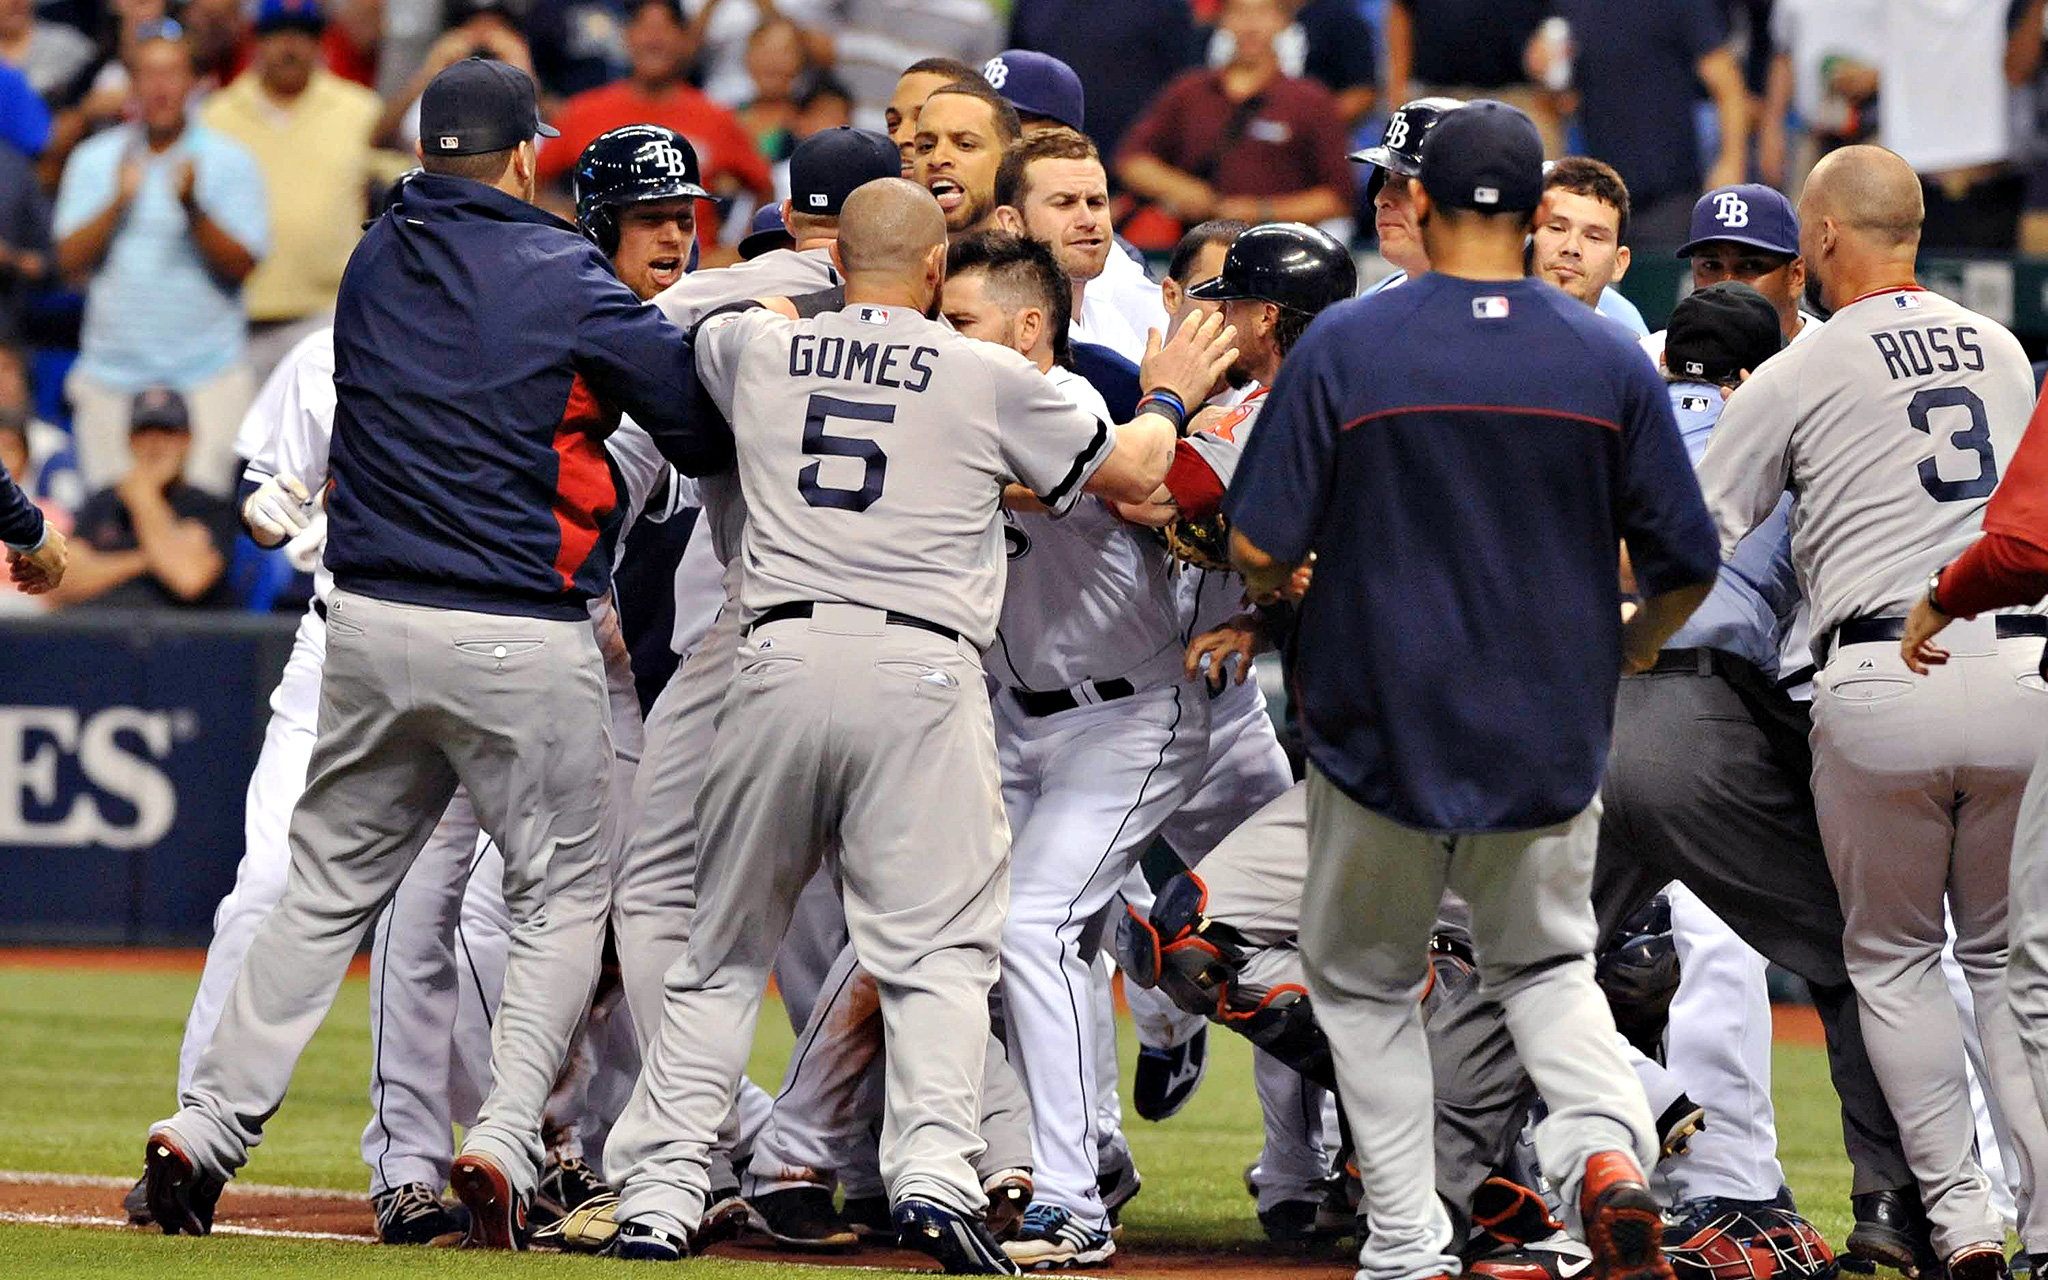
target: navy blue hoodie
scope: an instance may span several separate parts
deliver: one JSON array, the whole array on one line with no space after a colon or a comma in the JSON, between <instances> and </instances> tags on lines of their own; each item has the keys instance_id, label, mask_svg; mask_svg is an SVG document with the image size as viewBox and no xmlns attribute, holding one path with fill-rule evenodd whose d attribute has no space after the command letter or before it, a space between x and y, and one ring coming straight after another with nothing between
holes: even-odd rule
<instances>
[{"instance_id":1,"label":"navy blue hoodie","mask_svg":"<svg viewBox=\"0 0 2048 1280\"><path fill-rule=\"evenodd\" d=\"M606 534L620 517L620 498L603 444L624 411L649 432L672 464L689 476L719 471L732 461L732 439L720 415L702 409L686 335L617 279L605 257L566 222L483 183L425 173L408 180L397 203L370 226L350 259L340 290L335 327L337 405L330 468L328 565L339 588L394 602L572 620L610 584Z\"/></svg>"}]
</instances>

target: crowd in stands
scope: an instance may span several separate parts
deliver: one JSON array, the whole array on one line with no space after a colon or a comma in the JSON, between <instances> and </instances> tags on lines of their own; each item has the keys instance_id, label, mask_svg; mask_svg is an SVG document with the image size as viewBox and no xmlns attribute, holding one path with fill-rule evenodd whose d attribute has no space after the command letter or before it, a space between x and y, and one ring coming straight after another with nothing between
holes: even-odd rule
<instances>
[{"instance_id":1,"label":"crowd in stands","mask_svg":"<svg viewBox=\"0 0 2048 1280\"><path fill-rule=\"evenodd\" d=\"M478 53L531 71L558 137L541 149L542 203L566 214L572 161L587 140L622 123L660 122L692 140L719 206L699 216L701 261L729 262L754 210L784 197L790 149L815 131L849 123L882 129L901 68L933 56L978 66L1004 47L1042 50L1070 64L1082 82L1090 134L1112 167L1117 232L1139 248L1169 247L1184 227L1208 218L1318 221L1370 247L1374 213L1347 151L1376 139L1392 107L1424 95L1504 98L1532 114L1551 153L1596 155L1618 170L1633 196L1629 238L1638 254L1676 245L1700 190L1750 177L1792 192L1820 154L1851 141L1879 140L1924 175L1930 252L2048 252L2048 0L994 0L0 0L0 459L89 551L88 567L54 603L234 604L235 528L213 507L234 495L236 427L270 366L329 315L356 232L388 184L412 165L420 89L444 66ZM32 607L0 594L0 610Z\"/></svg>"}]
</instances>

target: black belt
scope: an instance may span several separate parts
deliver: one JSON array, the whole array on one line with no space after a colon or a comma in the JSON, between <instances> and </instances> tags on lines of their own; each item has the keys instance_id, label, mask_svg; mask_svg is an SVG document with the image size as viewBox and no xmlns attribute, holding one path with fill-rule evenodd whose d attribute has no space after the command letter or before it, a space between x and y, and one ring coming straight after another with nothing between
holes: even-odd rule
<instances>
[{"instance_id":1,"label":"black belt","mask_svg":"<svg viewBox=\"0 0 2048 1280\"><path fill-rule=\"evenodd\" d=\"M816 606L815 602L791 602L769 607L742 630L743 636L768 623L797 618L807 619L813 617ZM915 616L892 611L884 611L886 624L911 627L934 633L949 640L958 641L959 633L953 629Z\"/></svg>"},{"instance_id":2,"label":"black belt","mask_svg":"<svg viewBox=\"0 0 2048 1280\"><path fill-rule=\"evenodd\" d=\"M1069 690L1042 692L1013 688L1009 692L1026 715L1037 717L1054 715L1086 705ZM1128 679L1117 678L1089 683L1085 686L1093 691L1098 702L1108 702L1132 696L1137 690Z\"/></svg>"},{"instance_id":3,"label":"black belt","mask_svg":"<svg viewBox=\"0 0 2048 1280\"><path fill-rule=\"evenodd\" d=\"M1719 651L1707 648L1681 648L1661 650L1654 664L1645 674L1662 674L1684 672L1704 676L1717 674L1717 660L1723 656Z\"/></svg>"},{"instance_id":4,"label":"black belt","mask_svg":"<svg viewBox=\"0 0 2048 1280\"><path fill-rule=\"evenodd\" d=\"M1854 618L1841 624L1832 635L1827 651L1830 656L1839 648L1847 645L1901 640L1905 636L1906 619L1901 617ZM1995 620L1995 634L1997 639L2048 637L2048 615L1996 615Z\"/></svg>"},{"instance_id":5,"label":"black belt","mask_svg":"<svg viewBox=\"0 0 2048 1280\"><path fill-rule=\"evenodd\" d=\"M313 609L315 613L324 624L327 621L328 609L325 602L316 598L313 602Z\"/></svg>"}]
</instances>

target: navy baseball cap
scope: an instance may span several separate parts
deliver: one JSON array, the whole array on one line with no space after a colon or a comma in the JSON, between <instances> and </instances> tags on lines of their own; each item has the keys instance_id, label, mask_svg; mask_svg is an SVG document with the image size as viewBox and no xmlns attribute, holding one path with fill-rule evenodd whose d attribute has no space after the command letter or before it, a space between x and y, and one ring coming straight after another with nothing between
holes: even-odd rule
<instances>
[{"instance_id":1,"label":"navy baseball cap","mask_svg":"<svg viewBox=\"0 0 2048 1280\"><path fill-rule=\"evenodd\" d=\"M1722 385L1735 384L1742 369L1753 371L1784 346L1779 314L1769 300L1751 286L1737 281L1724 281L1693 292L1675 306L1667 331L1664 357L1666 370L1677 377Z\"/></svg>"},{"instance_id":2,"label":"navy baseball cap","mask_svg":"<svg viewBox=\"0 0 2048 1280\"><path fill-rule=\"evenodd\" d=\"M1441 116L1423 144L1419 178L1432 201L1442 206L1488 212L1527 212L1537 208L1543 193L1543 143L1531 119L1519 109L1498 100L1477 99Z\"/></svg>"},{"instance_id":3,"label":"navy baseball cap","mask_svg":"<svg viewBox=\"0 0 2048 1280\"><path fill-rule=\"evenodd\" d=\"M1765 184L1749 183L1720 187L1700 197L1692 212L1689 241L1676 251L1679 257L1690 257L1701 244L1718 241L1742 244L1791 257L1799 256L1799 225L1795 210L1785 195Z\"/></svg>"},{"instance_id":4,"label":"navy baseball cap","mask_svg":"<svg viewBox=\"0 0 2048 1280\"><path fill-rule=\"evenodd\" d=\"M448 67L435 76L420 98L420 146L427 155L471 155L507 150L536 136L557 137L559 132L539 120L534 81L523 71L501 61L472 56Z\"/></svg>"},{"instance_id":5,"label":"navy baseball cap","mask_svg":"<svg viewBox=\"0 0 2048 1280\"><path fill-rule=\"evenodd\" d=\"M796 147L790 158L789 169L792 211L817 216L837 216L846 198L857 188L877 178L901 176L902 154L890 139L872 131L843 126L817 132Z\"/></svg>"},{"instance_id":6,"label":"navy baseball cap","mask_svg":"<svg viewBox=\"0 0 2048 1280\"><path fill-rule=\"evenodd\" d=\"M737 250L742 260L750 260L777 249L793 247L795 241L786 228L779 203L771 203L758 210L752 218L749 233L738 242Z\"/></svg>"},{"instance_id":7,"label":"navy baseball cap","mask_svg":"<svg viewBox=\"0 0 2048 1280\"><path fill-rule=\"evenodd\" d=\"M1067 63L1046 53L1024 49L1012 49L1001 52L983 65L982 76L1018 113L1050 118L1075 130L1084 132L1085 91L1077 74Z\"/></svg>"},{"instance_id":8,"label":"navy baseball cap","mask_svg":"<svg viewBox=\"0 0 2048 1280\"><path fill-rule=\"evenodd\" d=\"M158 387L145 390L136 394L132 400L129 427L131 433L146 430L158 430L184 433L190 430L189 416L186 401L176 390Z\"/></svg>"},{"instance_id":9,"label":"navy baseball cap","mask_svg":"<svg viewBox=\"0 0 2048 1280\"><path fill-rule=\"evenodd\" d=\"M313 35L320 35L326 27L326 17L319 0L262 0L256 11L254 30L259 36L278 32L295 31Z\"/></svg>"}]
</instances>

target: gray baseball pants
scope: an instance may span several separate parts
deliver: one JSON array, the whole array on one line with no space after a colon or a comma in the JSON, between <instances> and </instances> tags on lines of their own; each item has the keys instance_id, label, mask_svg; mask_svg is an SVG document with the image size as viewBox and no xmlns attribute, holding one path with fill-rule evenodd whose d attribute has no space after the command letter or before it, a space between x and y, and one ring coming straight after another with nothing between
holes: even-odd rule
<instances>
[{"instance_id":1,"label":"gray baseball pants","mask_svg":"<svg viewBox=\"0 0 2048 1280\"><path fill-rule=\"evenodd\" d=\"M980 1214L986 1203L973 1163L982 1154L980 1090L989 1033L988 996L995 979L1007 901L1008 845L984 675L974 646L913 627L886 624L881 610L819 603L812 616L759 625L741 644L737 670L722 708L700 805L699 904L687 950L668 976L666 1010L633 1097L606 1150L606 1172L623 1194L616 1218L677 1231L694 1230L707 1200L707 1157L750 1048L770 967L804 885L836 848L850 937L861 963L876 979L887 1038L917 1050L889 1054L881 1150L883 1176L894 1199L925 1196L957 1211Z\"/></svg>"},{"instance_id":2,"label":"gray baseball pants","mask_svg":"<svg viewBox=\"0 0 2048 1280\"><path fill-rule=\"evenodd\" d=\"M1597 815L1589 809L1568 822L1531 831L1453 837L1401 826L1357 804L1311 766L1307 788L1310 861L1303 897L1301 948L1308 985L1329 1041L1364 1183L1369 1229L1360 1254L1359 1280L1411 1280L1459 1272L1452 1224L1436 1192L1433 1087L1420 1001L1430 970L1427 945L1446 886L1468 901L1483 993L1500 1006L1524 1068L1552 1109L1534 1133L1538 1158L1572 1212L1587 1158L1602 1151L1624 1150L1647 1170L1658 1154L1653 1122L1641 1085L1622 1054L1607 1003L1595 983L1590 956L1597 931L1588 896L1596 848Z\"/></svg>"},{"instance_id":3,"label":"gray baseball pants","mask_svg":"<svg viewBox=\"0 0 2048 1280\"><path fill-rule=\"evenodd\" d=\"M2036 671L2043 642L2029 638L1997 639L1989 615L1953 623L1941 638L1952 658L1921 678L1905 667L1895 641L1840 646L1816 680L1812 735L1816 813L1846 919L1845 958L1861 1006L1863 1033L1933 1225L1934 1248L1944 1257L1975 1243L2002 1246L2004 1227L1991 1203L1989 1181L1977 1162L1959 1014L1941 972L1945 902L1954 916L1956 957L1974 997L1990 1088L2002 1105L2021 1164L2021 1238L2029 1250L2048 1250L2048 1202L2035 1193L2034 1174L2048 1167L2048 1126L2034 1097L2003 980L2007 958L2007 902L2022 793L2048 733L2048 700Z\"/></svg>"},{"instance_id":4,"label":"gray baseball pants","mask_svg":"<svg viewBox=\"0 0 2048 1280\"><path fill-rule=\"evenodd\" d=\"M216 1032L168 1128L203 1166L225 1175L237 1170L282 1102L297 1060L325 1015L361 940L443 815L459 784L467 788L481 823L504 850L506 904L514 922L503 997L493 1035L493 1088L462 1148L494 1157L522 1195L537 1182L542 1110L595 985L612 869L608 859L614 757L604 664L589 619L553 620L401 605L337 589L331 597L318 733L307 785L290 823L292 869L284 894L253 940Z\"/></svg>"}]
</instances>

